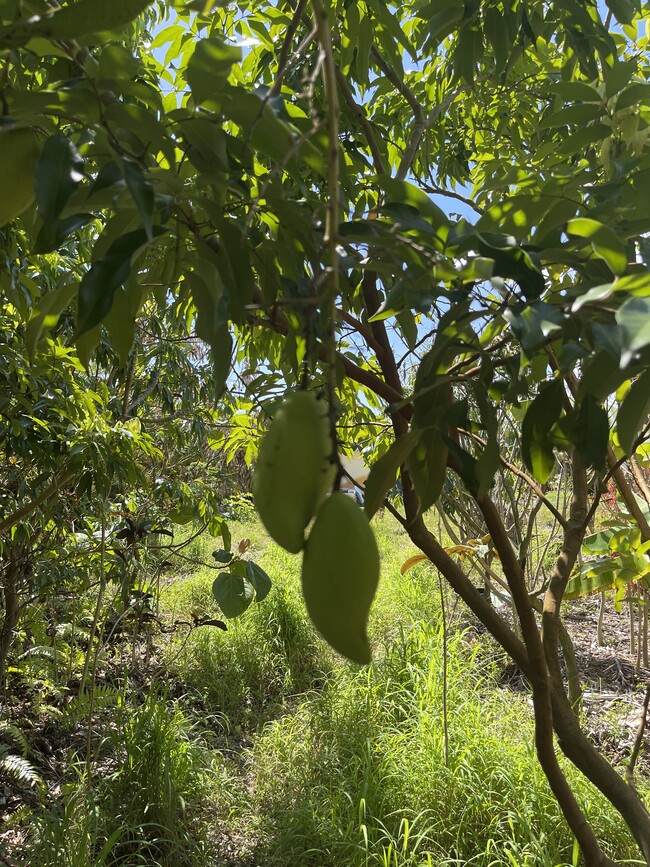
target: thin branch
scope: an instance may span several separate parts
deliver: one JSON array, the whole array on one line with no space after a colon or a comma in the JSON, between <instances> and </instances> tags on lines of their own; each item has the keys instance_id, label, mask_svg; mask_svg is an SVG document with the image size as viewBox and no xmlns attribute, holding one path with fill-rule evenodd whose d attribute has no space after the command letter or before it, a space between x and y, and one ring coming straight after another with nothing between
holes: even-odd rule
<instances>
[{"instance_id":1,"label":"thin branch","mask_svg":"<svg viewBox=\"0 0 650 867\"><path fill-rule=\"evenodd\" d=\"M647 721L648 707L650 703L650 684L647 684L643 707L642 714L629 762L625 770L625 778L628 785L636 791L636 787L634 781L634 769L636 765L642 744Z\"/></svg>"},{"instance_id":2,"label":"thin branch","mask_svg":"<svg viewBox=\"0 0 650 867\"><path fill-rule=\"evenodd\" d=\"M382 174L386 173L386 169L377 138L374 130L368 119L364 107L355 101L351 90L345 77L338 66L336 66L336 78L339 89L344 100L359 123L365 134L372 157L375 169L378 174Z\"/></svg>"}]
</instances>

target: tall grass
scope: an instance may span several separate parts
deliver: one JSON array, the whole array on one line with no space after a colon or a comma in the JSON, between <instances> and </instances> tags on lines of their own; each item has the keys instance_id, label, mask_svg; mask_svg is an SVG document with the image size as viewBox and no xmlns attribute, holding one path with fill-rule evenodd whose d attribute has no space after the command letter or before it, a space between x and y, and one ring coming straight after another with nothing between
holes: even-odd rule
<instances>
[{"instance_id":1,"label":"tall grass","mask_svg":"<svg viewBox=\"0 0 650 867\"><path fill-rule=\"evenodd\" d=\"M30 863L42 867L102 867L106 865L142 865L168 867L195 867L208 863L205 835L198 820L200 805L208 802L219 775L216 758L203 744L199 732L182 711L168 703L164 690L153 687L138 708L123 704L112 712L113 720L102 744L102 754L90 774L83 765L78 765L78 779L66 786L61 801L33 818Z\"/></svg>"},{"instance_id":2,"label":"tall grass","mask_svg":"<svg viewBox=\"0 0 650 867\"><path fill-rule=\"evenodd\" d=\"M544 867L579 864L577 848L533 754L531 716L526 700L499 692L480 644L471 645L460 632L450 637L448 651L448 757L445 763L444 726L442 715L442 636L437 624L414 623L402 631L385 658L363 672L342 665L320 693L309 696L294 713L269 725L251 752L250 761L255 780L250 816L251 832L262 841L255 852L257 863L268 865L415 867L419 865L525 865ZM621 821L589 785L569 770L579 796L606 848L615 856L632 859L636 850Z\"/></svg>"},{"instance_id":3,"label":"tall grass","mask_svg":"<svg viewBox=\"0 0 650 867\"><path fill-rule=\"evenodd\" d=\"M299 591L299 559L273 547L255 559L273 576L273 588L266 600L252 605L240 619L228 621L227 632L208 627L195 628L188 637L179 635L168 649L167 663L173 673L202 695L212 713L220 714L227 728L244 727L255 729L257 725L282 713L288 701L322 683L332 668L333 656L329 649L316 634L307 617ZM203 571L170 587L166 594L165 604L172 608L177 616L193 609L218 614L210 589L216 574Z\"/></svg>"}]
</instances>

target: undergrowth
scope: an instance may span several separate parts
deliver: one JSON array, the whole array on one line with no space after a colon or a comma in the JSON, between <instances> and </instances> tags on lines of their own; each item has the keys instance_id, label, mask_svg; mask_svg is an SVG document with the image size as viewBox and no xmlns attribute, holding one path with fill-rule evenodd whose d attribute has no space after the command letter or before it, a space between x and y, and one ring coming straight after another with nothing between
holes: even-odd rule
<instances>
[{"instance_id":1,"label":"undergrowth","mask_svg":"<svg viewBox=\"0 0 650 867\"><path fill-rule=\"evenodd\" d=\"M223 631L210 625L188 628L203 617L220 617L209 590L217 571L207 567L169 579L162 591L160 613L168 622L185 622L168 638L158 637L157 676L97 689L90 741L71 750L59 794L33 808L28 818L28 864L43 867L137 867L206 867L217 864L274 867L442 867L446 865L562 867L580 864L578 851L534 755L531 711L526 693L515 694L498 687L500 656L450 594L443 593L449 629L446 641L441 625L441 588L433 571L422 565L401 576L399 566L411 553L389 517L376 522L384 572L369 629L376 656L372 665L363 669L339 659L318 636L307 619L299 588L299 560L266 543L258 523L235 525L233 530L253 539L253 557L274 578L271 594ZM566 772L606 851L633 864L636 850L618 814L569 766ZM84 730L87 696L70 701L58 725ZM42 787L35 758L13 732L13 748L33 775L24 783ZM196 543L192 555L210 564L210 545ZM6 759L13 729L5 727Z\"/></svg>"}]
</instances>

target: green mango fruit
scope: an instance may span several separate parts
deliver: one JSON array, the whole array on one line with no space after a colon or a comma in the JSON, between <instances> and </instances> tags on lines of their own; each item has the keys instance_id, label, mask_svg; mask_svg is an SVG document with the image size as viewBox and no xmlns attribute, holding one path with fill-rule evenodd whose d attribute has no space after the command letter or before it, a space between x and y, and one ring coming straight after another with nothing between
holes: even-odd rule
<instances>
[{"instance_id":1,"label":"green mango fruit","mask_svg":"<svg viewBox=\"0 0 650 867\"><path fill-rule=\"evenodd\" d=\"M38 140L34 132L27 127L0 128L0 219L0 227L4 226L24 212L31 204L35 197L33 177L39 150Z\"/></svg>"},{"instance_id":2,"label":"green mango fruit","mask_svg":"<svg viewBox=\"0 0 650 867\"><path fill-rule=\"evenodd\" d=\"M365 664L371 661L371 650L366 631L368 613L378 585L380 569L379 553L374 535L365 512L348 496L340 492L335 492L325 500L318 512L305 547L302 570L302 590L308 612L316 628L334 649L355 662Z\"/></svg>"},{"instance_id":3,"label":"green mango fruit","mask_svg":"<svg viewBox=\"0 0 650 867\"><path fill-rule=\"evenodd\" d=\"M335 473L335 466L331 460L333 447L329 431L329 422L326 403L313 392L302 391L288 395L275 415L273 421L261 445L253 479L253 500L262 522L274 541L292 553L298 553L304 546L304 531L331 487Z\"/></svg>"}]
</instances>

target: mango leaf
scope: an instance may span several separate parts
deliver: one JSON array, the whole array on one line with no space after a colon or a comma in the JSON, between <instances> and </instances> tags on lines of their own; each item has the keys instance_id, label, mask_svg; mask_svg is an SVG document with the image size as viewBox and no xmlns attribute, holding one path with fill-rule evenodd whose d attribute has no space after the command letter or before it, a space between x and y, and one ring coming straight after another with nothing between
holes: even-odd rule
<instances>
[{"instance_id":1,"label":"mango leaf","mask_svg":"<svg viewBox=\"0 0 650 867\"><path fill-rule=\"evenodd\" d=\"M44 330L49 330L57 324L60 315L70 304L77 290L77 283L73 282L64 284L54 291L47 294L39 302L37 308L27 325L25 332L25 342L30 360L34 360L38 343Z\"/></svg>"},{"instance_id":2,"label":"mango leaf","mask_svg":"<svg viewBox=\"0 0 650 867\"><path fill-rule=\"evenodd\" d=\"M382 505L387 493L394 485L399 468L406 460L418 442L420 432L416 430L411 430L396 439L391 445L385 454L373 464L365 486L364 495L365 499L364 508L370 519Z\"/></svg>"},{"instance_id":3,"label":"mango leaf","mask_svg":"<svg viewBox=\"0 0 650 867\"><path fill-rule=\"evenodd\" d=\"M246 573L248 581L253 587L255 591L255 597L257 602L262 601L269 593L272 587L272 581L268 574L258 565L251 561L246 561Z\"/></svg>"},{"instance_id":4,"label":"mango leaf","mask_svg":"<svg viewBox=\"0 0 650 867\"><path fill-rule=\"evenodd\" d=\"M146 178L142 167L133 160L123 159L124 177L126 184L141 217L148 241L153 240L153 217L154 193L152 185Z\"/></svg>"},{"instance_id":5,"label":"mango leaf","mask_svg":"<svg viewBox=\"0 0 650 867\"><path fill-rule=\"evenodd\" d=\"M427 194L409 182L400 180L383 175L377 175L369 180L376 185L387 195L389 201L406 204L415 209L422 215L432 220L433 226L448 225L449 221L440 208L431 200Z\"/></svg>"},{"instance_id":6,"label":"mango leaf","mask_svg":"<svg viewBox=\"0 0 650 867\"><path fill-rule=\"evenodd\" d=\"M186 76L196 104L200 105L208 99L218 95L222 90L227 81L233 64L240 62L242 55L240 48L226 44L218 35L198 41L193 54L188 64Z\"/></svg>"},{"instance_id":7,"label":"mango leaf","mask_svg":"<svg viewBox=\"0 0 650 867\"><path fill-rule=\"evenodd\" d=\"M416 491L420 500L421 510L425 511L435 503L441 494L446 474L448 449L442 436L437 430L430 428L421 432L415 446L406 460L406 465Z\"/></svg>"},{"instance_id":8,"label":"mango leaf","mask_svg":"<svg viewBox=\"0 0 650 867\"><path fill-rule=\"evenodd\" d=\"M647 424L650 413L650 369L648 369L633 383L622 402L618 412L616 429L620 444L628 455L633 453L635 440L643 427Z\"/></svg>"},{"instance_id":9,"label":"mango leaf","mask_svg":"<svg viewBox=\"0 0 650 867\"><path fill-rule=\"evenodd\" d=\"M627 264L627 256L624 244L618 236L608 227L594 220L585 218L577 218L569 221L567 225L567 234L585 238L590 242L596 256L604 260L615 276L621 276L625 272Z\"/></svg>"},{"instance_id":10,"label":"mango leaf","mask_svg":"<svg viewBox=\"0 0 650 867\"><path fill-rule=\"evenodd\" d=\"M571 440L587 466L600 470L605 468L610 429L608 413L591 394L587 394L581 403L573 421L569 434Z\"/></svg>"},{"instance_id":11,"label":"mango leaf","mask_svg":"<svg viewBox=\"0 0 650 867\"><path fill-rule=\"evenodd\" d=\"M547 342L549 337L562 331L568 320L560 308L542 301L538 301L531 305L527 305L523 308L508 308L503 314L519 340L524 351L529 354L540 346Z\"/></svg>"},{"instance_id":12,"label":"mango leaf","mask_svg":"<svg viewBox=\"0 0 650 867\"><path fill-rule=\"evenodd\" d=\"M477 492L479 496L487 492L493 484L495 475L500 465L500 446L498 436L498 424L495 404L489 399L482 383L478 382L475 391L475 397L479 406L481 422L485 430L486 445L481 449L475 464L474 471L478 487Z\"/></svg>"},{"instance_id":13,"label":"mango leaf","mask_svg":"<svg viewBox=\"0 0 650 867\"><path fill-rule=\"evenodd\" d=\"M39 213L43 223L34 247L37 252L49 252L56 248L57 234L56 228L58 218L70 197L83 179L83 161L73 144L66 136L56 135L49 137L43 146L35 166L34 179L35 190Z\"/></svg>"},{"instance_id":14,"label":"mango leaf","mask_svg":"<svg viewBox=\"0 0 650 867\"><path fill-rule=\"evenodd\" d=\"M534 299L539 297L544 290L545 284L541 269L531 253L518 246L514 237L506 235L494 235L486 232L476 234L479 251L483 257L493 258L494 264L493 275L516 281L527 299Z\"/></svg>"},{"instance_id":15,"label":"mango leaf","mask_svg":"<svg viewBox=\"0 0 650 867\"><path fill-rule=\"evenodd\" d=\"M207 263L203 263L203 274L198 269L188 276L188 281L191 287L192 297L197 310L197 316L195 328L196 334L210 346L216 394L220 396L225 388L227 378L231 368L232 340L228 325L228 314L229 298L223 287L217 269L211 273L206 271Z\"/></svg>"},{"instance_id":16,"label":"mango leaf","mask_svg":"<svg viewBox=\"0 0 650 867\"><path fill-rule=\"evenodd\" d=\"M622 346L621 367L625 367L632 361L636 354L650 345L650 297L632 297L625 302L615 315L620 328Z\"/></svg>"},{"instance_id":17,"label":"mango leaf","mask_svg":"<svg viewBox=\"0 0 650 867\"><path fill-rule=\"evenodd\" d=\"M115 292L127 279L130 273L132 258L149 242L144 229L138 229L122 236L112 243L106 253L91 266L82 279L79 287L76 339L100 323L110 310ZM155 226L154 235L162 233L162 228Z\"/></svg>"},{"instance_id":18,"label":"mango leaf","mask_svg":"<svg viewBox=\"0 0 650 867\"><path fill-rule=\"evenodd\" d=\"M560 417L563 405L563 385L561 380L553 380L541 388L539 393L529 406L522 424L522 454L525 464L538 482L542 484L547 481L555 466L555 456L550 435L551 429Z\"/></svg>"},{"instance_id":19,"label":"mango leaf","mask_svg":"<svg viewBox=\"0 0 650 867\"><path fill-rule=\"evenodd\" d=\"M255 591L251 584L240 575L223 572L218 575L212 586L212 593L224 616L229 619L237 617L244 613L253 601L255 596Z\"/></svg>"}]
</instances>

